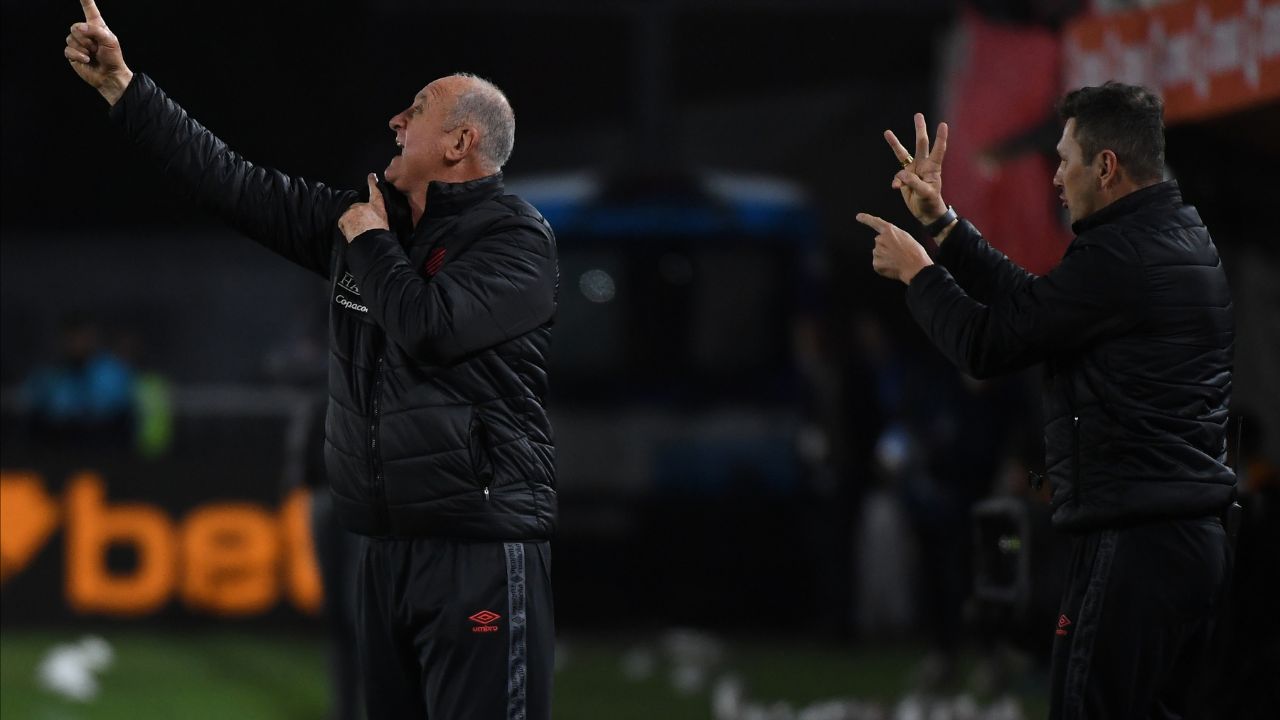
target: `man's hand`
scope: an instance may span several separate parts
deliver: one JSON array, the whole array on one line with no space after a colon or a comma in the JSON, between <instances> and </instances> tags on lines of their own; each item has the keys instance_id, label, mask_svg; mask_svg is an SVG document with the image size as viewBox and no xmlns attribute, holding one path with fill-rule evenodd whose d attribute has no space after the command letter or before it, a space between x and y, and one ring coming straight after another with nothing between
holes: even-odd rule
<instances>
[{"instance_id":1,"label":"man's hand","mask_svg":"<svg viewBox=\"0 0 1280 720\"><path fill-rule=\"evenodd\" d=\"M908 233L881 218L865 213L859 213L856 217L857 221L877 231L874 248L872 252L873 268L880 275L909 284L919 271L933 263L925 249Z\"/></svg>"},{"instance_id":2,"label":"man's hand","mask_svg":"<svg viewBox=\"0 0 1280 720\"><path fill-rule=\"evenodd\" d=\"M388 221L383 198L376 184L376 174L370 173L367 178L369 189L369 201L364 203L354 203L343 213L338 222L341 231L349 243L361 234L369 230L378 229L389 229Z\"/></svg>"},{"instance_id":3,"label":"man's hand","mask_svg":"<svg viewBox=\"0 0 1280 720\"><path fill-rule=\"evenodd\" d=\"M916 149L914 159L892 131L886 130L884 136L903 169L893 176L892 187L900 191L909 210L922 224L928 225L946 214L947 206L941 195L942 181L942 165L946 150L949 129L945 122L938 125L936 141L931 151L924 115L917 113L914 117L916 137Z\"/></svg>"},{"instance_id":4,"label":"man's hand","mask_svg":"<svg viewBox=\"0 0 1280 720\"><path fill-rule=\"evenodd\" d=\"M125 63L118 38L110 31L97 8L94 0L80 0L86 21L73 24L67 37L64 53L74 71L87 83L93 87L113 106L123 94L132 79L133 74Z\"/></svg>"}]
</instances>

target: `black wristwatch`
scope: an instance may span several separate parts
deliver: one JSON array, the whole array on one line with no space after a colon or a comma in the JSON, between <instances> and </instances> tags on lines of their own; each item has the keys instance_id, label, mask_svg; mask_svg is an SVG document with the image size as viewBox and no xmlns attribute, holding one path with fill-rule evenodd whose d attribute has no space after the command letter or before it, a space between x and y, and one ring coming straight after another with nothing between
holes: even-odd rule
<instances>
[{"instance_id":1,"label":"black wristwatch","mask_svg":"<svg viewBox=\"0 0 1280 720\"><path fill-rule=\"evenodd\" d=\"M947 210L940 218L924 227L924 231L931 237L935 237L944 230L953 222L957 220L958 216L953 207L948 206Z\"/></svg>"}]
</instances>

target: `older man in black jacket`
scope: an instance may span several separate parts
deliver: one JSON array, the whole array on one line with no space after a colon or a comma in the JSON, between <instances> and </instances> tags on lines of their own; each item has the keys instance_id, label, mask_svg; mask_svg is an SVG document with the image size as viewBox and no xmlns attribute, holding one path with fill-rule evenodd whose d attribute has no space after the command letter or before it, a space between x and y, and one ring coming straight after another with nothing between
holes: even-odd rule
<instances>
[{"instance_id":1,"label":"older man in black jacket","mask_svg":"<svg viewBox=\"0 0 1280 720\"><path fill-rule=\"evenodd\" d=\"M1235 477L1224 461L1234 331L1229 288L1215 247L1195 208L1184 204L1176 182L1164 182L1164 144L1161 101L1143 88L1109 83L1068 93L1061 106L1065 127L1058 149L1062 161L1054 178L1077 235L1057 268L1041 278L1028 273L986 243L973 225L958 218L941 197L941 170L949 129L942 123L931 149L923 116L916 115L916 153L913 158L890 131L885 135L903 167L893 180L911 211L938 243L937 265L910 235L877 217L861 214L857 218L877 231L872 267L882 275L906 282L908 309L938 348L962 370L978 378L1046 362L1046 451L1055 526L1074 535L1067 591L1062 601L1054 648L1052 718L1186 718L1231 563L1220 516L1233 499Z\"/></svg>"},{"instance_id":2,"label":"older man in black jacket","mask_svg":"<svg viewBox=\"0 0 1280 720\"><path fill-rule=\"evenodd\" d=\"M430 82L390 123L399 151L385 170L385 182L369 174L367 199L255 165L243 159L190 117L146 76L133 74L92 0L82 0L86 21L72 25L64 54L74 70L111 104L110 118L187 194L251 238L330 281L330 397L326 420L325 460L337 514L345 528L368 536L358 575L358 635L368 716L372 718L550 718L554 639L548 544L557 519L552 434L544 404L547 385L545 357L556 303L557 261L552 230L532 206L503 192L501 169L512 149L515 119L504 95L489 82L464 74Z\"/></svg>"}]
</instances>

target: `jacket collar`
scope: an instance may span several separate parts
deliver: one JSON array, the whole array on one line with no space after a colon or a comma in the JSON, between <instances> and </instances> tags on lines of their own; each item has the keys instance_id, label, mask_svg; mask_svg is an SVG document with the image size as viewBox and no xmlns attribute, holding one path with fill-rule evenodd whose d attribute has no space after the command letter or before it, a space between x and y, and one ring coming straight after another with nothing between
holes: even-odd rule
<instances>
[{"instance_id":1,"label":"jacket collar","mask_svg":"<svg viewBox=\"0 0 1280 720\"><path fill-rule=\"evenodd\" d=\"M434 218L458 214L474 205L497 196L503 192L503 174L499 172L492 175L461 183L450 183L435 181L429 182L424 218Z\"/></svg>"},{"instance_id":2,"label":"jacket collar","mask_svg":"<svg viewBox=\"0 0 1280 720\"><path fill-rule=\"evenodd\" d=\"M503 174L499 172L489 176L461 183L430 182L428 189L426 208L423 219L435 218L458 214L473 205L501 194L503 190ZM384 179L379 179L378 184L383 196L390 226L402 239L410 237L414 230L408 199Z\"/></svg>"},{"instance_id":3,"label":"jacket collar","mask_svg":"<svg viewBox=\"0 0 1280 720\"><path fill-rule=\"evenodd\" d=\"M1172 180L1155 184L1135 191L1119 199L1072 224L1072 231L1078 236L1089 230L1118 219L1124 216L1148 207L1161 206L1179 207L1182 203L1182 197L1177 182Z\"/></svg>"}]
</instances>

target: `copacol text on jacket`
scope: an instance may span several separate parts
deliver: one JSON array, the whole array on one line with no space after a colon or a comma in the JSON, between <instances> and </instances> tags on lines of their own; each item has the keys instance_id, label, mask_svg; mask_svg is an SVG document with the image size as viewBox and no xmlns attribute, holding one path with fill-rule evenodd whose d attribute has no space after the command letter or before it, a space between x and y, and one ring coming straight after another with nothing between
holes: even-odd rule
<instances>
[{"instance_id":1,"label":"copacol text on jacket","mask_svg":"<svg viewBox=\"0 0 1280 720\"><path fill-rule=\"evenodd\" d=\"M358 299L360 295L359 286L355 283L353 275L349 272L345 272L338 284L339 290L334 299L337 304L349 310L364 313L368 313L368 307L352 299L349 295L354 296Z\"/></svg>"}]
</instances>

